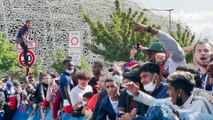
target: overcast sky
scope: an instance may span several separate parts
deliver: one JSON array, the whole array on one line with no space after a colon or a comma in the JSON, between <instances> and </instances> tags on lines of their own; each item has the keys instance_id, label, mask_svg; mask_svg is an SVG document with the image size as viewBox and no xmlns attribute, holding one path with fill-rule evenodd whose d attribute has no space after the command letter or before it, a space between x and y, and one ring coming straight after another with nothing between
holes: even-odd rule
<instances>
[{"instance_id":1,"label":"overcast sky","mask_svg":"<svg viewBox=\"0 0 213 120\"><path fill-rule=\"evenodd\" d=\"M192 31L196 33L197 37L201 39L204 38L206 38L213 42L213 1L211 0L135 0L140 2L148 9L154 8L157 9L174 9L174 11L172 11L172 20L175 21L180 21L185 24L186 24L190 27ZM168 17L168 12L160 12L167 17Z\"/></svg>"}]
</instances>

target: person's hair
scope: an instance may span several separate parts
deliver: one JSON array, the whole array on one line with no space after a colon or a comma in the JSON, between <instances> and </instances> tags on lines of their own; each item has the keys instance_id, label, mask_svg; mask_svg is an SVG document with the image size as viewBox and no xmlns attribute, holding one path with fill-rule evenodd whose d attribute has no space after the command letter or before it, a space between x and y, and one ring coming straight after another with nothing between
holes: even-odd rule
<instances>
[{"instance_id":1,"label":"person's hair","mask_svg":"<svg viewBox=\"0 0 213 120\"><path fill-rule=\"evenodd\" d=\"M192 74L197 74L198 72L198 70L194 68L192 68L192 66L188 66L184 65L185 66L178 66L176 69L176 71L181 71L190 72ZM194 67L195 66L193 66L193 67Z\"/></svg>"},{"instance_id":2,"label":"person's hair","mask_svg":"<svg viewBox=\"0 0 213 120\"><path fill-rule=\"evenodd\" d=\"M107 82L114 82L118 85L120 85L122 81L118 78L118 75L112 76L111 74L109 77L108 75L105 81L105 85Z\"/></svg>"},{"instance_id":3,"label":"person's hair","mask_svg":"<svg viewBox=\"0 0 213 120\"><path fill-rule=\"evenodd\" d=\"M140 65L138 64L136 64L132 66L131 69L132 70L139 69L140 67Z\"/></svg>"},{"instance_id":4,"label":"person's hair","mask_svg":"<svg viewBox=\"0 0 213 120\"><path fill-rule=\"evenodd\" d=\"M195 87L200 88L202 88L202 80L199 75L198 72L198 70L194 68L191 68L194 66L187 66L183 65L185 66L178 66L176 69L176 71L190 72L193 76L194 74L194 79L196 83L195 86Z\"/></svg>"},{"instance_id":5,"label":"person's hair","mask_svg":"<svg viewBox=\"0 0 213 120\"><path fill-rule=\"evenodd\" d=\"M116 75L121 76L121 73L117 70L115 70L112 74L112 76Z\"/></svg>"},{"instance_id":6,"label":"person's hair","mask_svg":"<svg viewBox=\"0 0 213 120\"><path fill-rule=\"evenodd\" d=\"M131 71L131 67L126 67L125 69L124 67L123 73L130 72Z\"/></svg>"},{"instance_id":7,"label":"person's hair","mask_svg":"<svg viewBox=\"0 0 213 120\"><path fill-rule=\"evenodd\" d=\"M16 80L14 82L13 80L13 85L16 86L20 86L20 82Z\"/></svg>"},{"instance_id":8,"label":"person's hair","mask_svg":"<svg viewBox=\"0 0 213 120\"><path fill-rule=\"evenodd\" d=\"M107 77L113 76L111 75L113 74L107 71L102 71L100 75L100 77L106 76Z\"/></svg>"},{"instance_id":9,"label":"person's hair","mask_svg":"<svg viewBox=\"0 0 213 120\"><path fill-rule=\"evenodd\" d=\"M96 61L95 60L94 64L98 65L102 70L104 66L102 62L100 61Z\"/></svg>"},{"instance_id":10,"label":"person's hair","mask_svg":"<svg viewBox=\"0 0 213 120\"><path fill-rule=\"evenodd\" d=\"M31 88L34 89L34 86L31 84L27 84L27 88Z\"/></svg>"},{"instance_id":11,"label":"person's hair","mask_svg":"<svg viewBox=\"0 0 213 120\"><path fill-rule=\"evenodd\" d=\"M76 79L81 80L90 80L91 79L91 75L88 71L84 70L81 70L77 71L77 72L75 76Z\"/></svg>"},{"instance_id":12,"label":"person's hair","mask_svg":"<svg viewBox=\"0 0 213 120\"><path fill-rule=\"evenodd\" d=\"M77 72L82 69L78 66L74 66L74 70L72 74L72 79L74 83L74 85L77 85L78 81L78 79L76 77Z\"/></svg>"},{"instance_id":13,"label":"person's hair","mask_svg":"<svg viewBox=\"0 0 213 120\"><path fill-rule=\"evenodd\" d=\"M139 73L144 72L146 72L155 73L159 75L160 73L160 69L159 65L158 65L154 63L147 63L145 64L140 67L139 68Z\"/></svg>"},{"instance_id":14,"label":"person's hair","mask_svg":"<svg viewBox=\"0 0 213 120\"><path fill-rule=\"evenodd\" d=\"M100 78L104 79L104 81L112 76L112 74L110 72L106 71L102 71L100 75Z\"/></svg>"},{"instance_id":15,"label":"person's hair","mask_svg":"<svg viewBox=\"0 0 213 120\"><path fill-rule=\"evenodd\" d=\"M108 82L116 82L111 78L112 77L108 78L105 80L105 84Z\"/></svg>"},{"instance_id":16,"label":"person's hair","mask_svg":"<svg viewBox=\"0 0 213 120\"><path fill-rule=\"evenodd\" d=\"M52 79L56 78L58 76L56 74L52 73L50 74Z\"/></svg>"},{"instance_id":17,"label":"person's hair","mask_svg":"<svg viewBox=\"0 0 213 120\"><path fill-rule=\"evenodd\" d=\"M46 73L40 72L39 77L39 81L40 81L43 79L43 75Z\"/></svg>"},{"instance_id":18,"label":"person's hair","mask_svg":"<svg viewBox=\"0 0 213 120\"><path fill-rule=\"evenodd\" d=\"M50 78L52 78L51 75L47 73L43 73L42 77L40 78L42 79L47 76L50 76Z\"/></svg>"},{"instance_id":19,"label":"person's hair","mask_svg":"<svg viewBox=\"0 0 213 120\"><path fill-rule=\"evenodd\" d=\"M25 24L26 22L26 24L30 22L32 22L32 20L26 20Z\"/></svg>"},{"instance_id":20,"label":"person's hair","mask_svg":"<svg viewBox=\"0 0 213 120\"><path fill-rule=\"evenodd\" d=\"M9 80L6 78L5 78L1 81L4 83L5 83Z\"/></svg>"},{"instance_id":21,"label":"person's hair","mask_svg":"<svg viewBox=\"0 0 213 120\"><path fill-rule=\"evenodd\" d=\"M34 77L33 76L29 76L28 79L34 79Z\"/></svg>"},{"instance_id":22,"label":"person's hair","mask_svg":"<svg viewBox=\"0 0 213 120\"><path fill-rule=\"evenodd\" d=\"M69 57L63 60L63 65L65 65L73 60Z\"/></svg>"},{"instance_id":23,"label":"person's hair","mask_svg":"<svg viewBox=\"0 0 213 120\"><path fill-rule=\"evenodd\" d=\"M83 94L83 97L90 99L91 99L94 94L93 92L85 92L87 93Z\"/></svg>"},{"instance_id":24,"label":"person's hair","mask_svg":"<svg viewBox=\"0 0 213 120\"><path fill-rule=\"evenodd\" d=\"M209 44L211 48L212 52L213 50L213 46L210 42L204 41L200 41L196 43L193 48L193 52L195 52L195 50L197 46L197 45L202 44Z\"/></svg>"},{"instance_id":25,"label":"person's hair","mask_svg":"<svg viewBox=\"0 0 213 120\"><path fill-rule=\"evenodd\" d=\"M169 76L167 82L177 90L178 89L182 89L185 93L186 95L190 96L193 89L195 85L195 82L194 77L191 73L187 72L179 71L177 71L175 72Z\"/></svg>"}]
</instances>

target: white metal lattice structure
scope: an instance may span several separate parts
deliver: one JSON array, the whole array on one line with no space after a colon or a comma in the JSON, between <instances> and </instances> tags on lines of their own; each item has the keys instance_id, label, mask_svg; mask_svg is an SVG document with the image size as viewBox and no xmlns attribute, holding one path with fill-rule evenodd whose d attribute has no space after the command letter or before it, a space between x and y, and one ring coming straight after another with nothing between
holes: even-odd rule
<instances>
[{"instance_id":1,"label":"white metal lattice structure","mask_svg":"<svg viewBox=\"0 0 213 120\"><path fill-rule=\"evenodd\" d=\"M37 58L42 57L45 59L45 65L43 66L43 70L49 69L49 59L55 59L51 57L53 52L55 54L58 49L67 49L68 39L68 34L69 30L80 30L83 32L82 35L83 41L90 41L92 38L89 33L89 27L84 21L82 14L83 11L87 11L91 13L92 16L101 16L105 20L107 20L114 6L114 0L54 0L0 0L0 30L8 34L8 39L14 41L19 27L25 23L25 21L29 19L33 21L33 28L31 31L30 37L35 40L39 42L37 51L35 51ZM122 4L125 9L131 7L136 10L141 11L142 7L132 0L122 0ZM87 58L90 63L97 59L102 60L102 58L89 52L85 47L82 51Z\"/></svg>"}]
</instances>

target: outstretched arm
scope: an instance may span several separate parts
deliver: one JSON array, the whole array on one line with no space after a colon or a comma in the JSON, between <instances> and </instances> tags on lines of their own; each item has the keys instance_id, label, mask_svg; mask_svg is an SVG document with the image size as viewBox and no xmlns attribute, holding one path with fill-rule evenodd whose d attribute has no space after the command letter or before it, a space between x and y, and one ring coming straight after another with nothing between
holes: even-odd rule
<instances>
[{"instance_id":1,"label":"outstretched arm","mask_svg":"<svg viewBox=\"0 0 213 120\"><path fill-rule=\"evenodd\" d=\"M146 31L154 35L156 35L156 36L159 40L164 46L167 52L170 53L172 59L176 62L180 62L184 60L185 58L184 52L182 48L180 46L176 41L176 40L166 33L165 33L154 28L151 28L150 26L142 24L136 24L134 30L140 32L144 32Z\"/></svg>"},{"instance_id":2,"label":"outstretched arm","mask_svg":"<svg viewBox=\"0 0 213 120\"><path fill-rule=\"evenodd\" d=\"M171 99L172 98L158 99L157 99L139 90L139 88L135 83L131 82L130 82L125 85L125 86L130 93L133 94L133 99L148 106L152 106L157 104L158 103L164 103L171 104L172 106Z\"/></svg>"}]
</instances>

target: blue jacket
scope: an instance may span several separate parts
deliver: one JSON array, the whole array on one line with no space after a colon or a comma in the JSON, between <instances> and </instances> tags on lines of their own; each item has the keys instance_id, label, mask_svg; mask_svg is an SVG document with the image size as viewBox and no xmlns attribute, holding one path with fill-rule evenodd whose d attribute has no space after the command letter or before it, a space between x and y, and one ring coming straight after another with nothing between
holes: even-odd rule
<instances>
[{"instance_id":1,"label":"blue jacket","mask_svg":"<svg viewBox=\"0 0 213 120\"><path fill-rule=\"evenodd\" d=\"M98 112L97 119L98 120L107 120L107 116L109 119L110 120L116 120L116 114L113 108L109 99L109 96L108 95L102 100L101 105Z\"/></svg>"}]
</instances>

